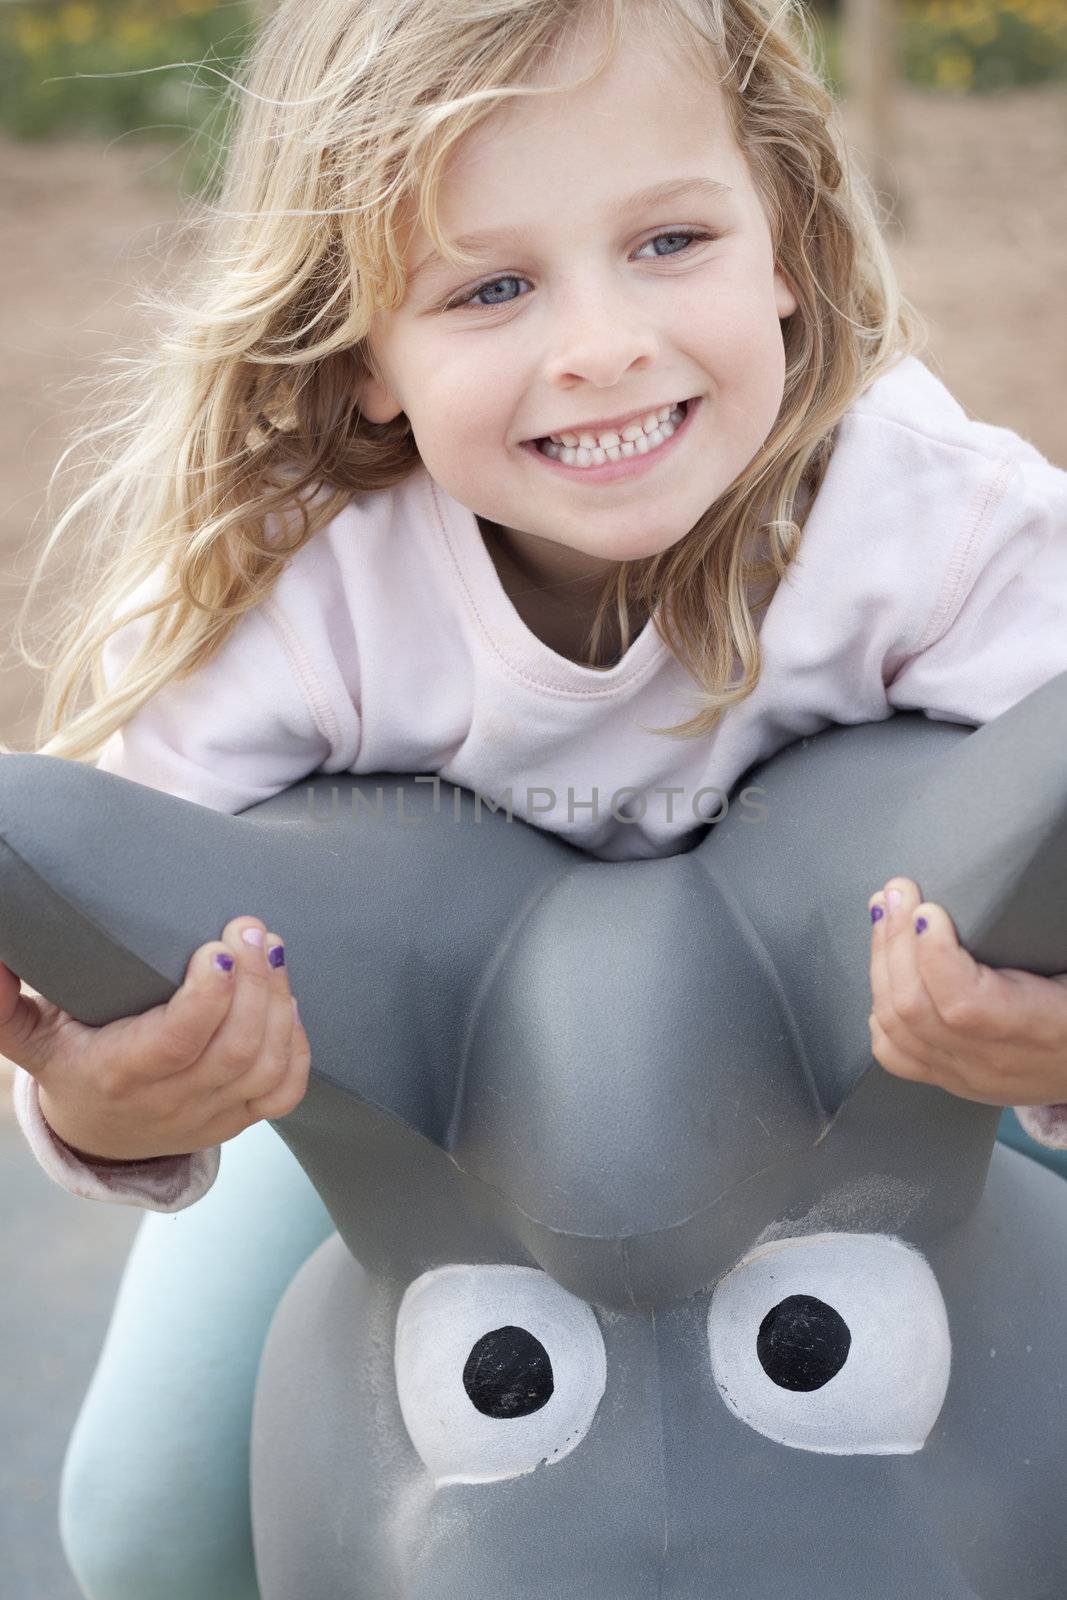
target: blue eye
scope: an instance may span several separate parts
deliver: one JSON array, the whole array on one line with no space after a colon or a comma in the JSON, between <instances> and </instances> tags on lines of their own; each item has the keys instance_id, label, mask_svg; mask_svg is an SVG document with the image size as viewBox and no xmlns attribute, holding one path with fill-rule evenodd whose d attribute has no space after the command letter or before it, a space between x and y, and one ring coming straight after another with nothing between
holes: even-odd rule
<instances>
[{"instance_id":1,"label":"blue eye","mask_svg":"<svg viewBox=\"0 0 1067 1600\"><path fill-rule=\"evenodd\" d=\"M491 309L512 303L509 297L478 303L478 297L503 285L527 281L516 275L503 275L482 284L461 297L447 303L442 309L447 310L465 307L477 310ZM696 230L673 230L655 235L644 243L654 245L660 240L682 240L684 248L696 241L712 239L718 235ZM673 255L682 254L682 250L656 253Z\"/></svg>"}]
</instances>

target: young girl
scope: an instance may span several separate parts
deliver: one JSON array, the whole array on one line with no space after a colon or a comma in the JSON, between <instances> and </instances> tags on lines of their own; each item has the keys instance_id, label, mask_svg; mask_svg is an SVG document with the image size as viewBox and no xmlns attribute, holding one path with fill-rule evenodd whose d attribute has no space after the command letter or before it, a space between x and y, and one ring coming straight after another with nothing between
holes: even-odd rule
<instances>
[{"instance_id":1,"label":"young girl","mask_svg":"<svg viewBox=\"0 0 1067 1600\"><path fill-rule=\"evenodd\" d=\"M153 355L114 464L60 523L94 512L72 614L42 716L42 748L233 813L317 771L441 773L610 860L684 850L749 765L826 724L872 721L906 708L972 724L994 717L1067 666L1067 477L1011 431L972 422L917 357L917 321L895 287L868 191L849 165L799 7L735 0L285 0L260 37L196 289ZM280 931L241 911L192 955L185 984L166 1007L95 1030L80 1027L0 967L0 1051L20 1064L19 1119L45 1167L76 1192L180 1214L145 1219L66 1467L62 1527L71 1564L93 1600L256 1595L247 1514L247 1434L256 1362L276 1298L330 1222L264 1117L282 1116L303 1094L311 1050L291 1004ZM978 967L911 879L872 886L872 1051L886 1068L982 1101L1033 1106L1029 1125L1057 1143L1067 1091L1067 997L1061 981ZM75 714L77 688L91 669L93 703ZM218 1150L238 1132L212 1193Z\"/></svg>"}]
</instances>

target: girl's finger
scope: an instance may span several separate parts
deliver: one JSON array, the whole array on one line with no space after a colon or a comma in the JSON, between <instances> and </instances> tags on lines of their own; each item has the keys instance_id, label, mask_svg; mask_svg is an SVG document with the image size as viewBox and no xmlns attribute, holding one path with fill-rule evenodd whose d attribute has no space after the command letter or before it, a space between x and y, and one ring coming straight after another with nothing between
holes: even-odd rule
<instances>
[{"instance_id":1,"label":"girl's finger","mask_svg":"<svg viewBox=\"0 0 1067 1600\"><path fill-rule=\"evenodd\" d=\"M280 1081L265 1094L248 1102L248 1112L256 1118L277 1118L288 1114L302 1100L307 1088L311 1063L311 1053L307 1036L294 1010L294 1022L288 1067Z\"/></svg>"},{"instance_id":2,"label":"girl's finger","mask_svg":"<svg viewBox=\"0 0 1067 1600\"><path fill-rule=\"evenodd\" d=\"M922 904L917 912L928 924L919 942L920 961L928 991L947 1027L973 1047L989 1046L993 1063L1003 1059L1004 1048L1012 1043L1062 1054L1067 1053L1067 1006L1059 978L1045 978L1013 968L992 968L977 961L959 945L950 919L940 907Z\"/></svg>"},{"instance_id":3,"label":"girl's finger","mask_svg":"<svg viewBox=\"0 0 1067 1600\"><path fill-rule=\"evenodd\" d=\"M234 918L223 930L222 938L234 960L234 993L228 1012L210 1041L207 1058L189 1085L189 1090L199 1093L220 1089L244 1075L257 1059L265 1033L271 984L271 972L266 959L266 928L255 917Z\"/></svg>"},{"instance_id":4,"label":"girl's finger","mask_svg":"<svg viewBox=\"0 0 1067 1600\"><path fill-rule=\"evenodd\" d=\"M939 1048L915 1041L906 1028L897 1026L891 1035L881 1025L873 1011L869 1018L872 1054L877 1062L894 1075L912 1082L930 1084L969 1099L980 1098L960 1075L952 1056Z\"/></svg>"},{"instance_id":5,"label":"girl's finger","mask_svg":"<svg viewBox=\"0 0 1067 1600\"><path fill-rule=\"evenodd\" d=\"M872 1001L885 1005L890 993L886 953L886 909L884 892L880 890L871 896L868 903L871 920L871 943L869 973Z\"/></svg>"},{"instance_id":6,"label":"girl's finger","mask_svg":"<svg viewBox=\"0 0 1067 1600\"><path fill-rule=\"evenodd\" d=\"M896 989L890 970L890 942L889 929L892 912L884 889L871 896L870 903L872 922L870 978L873 1011L884 1034L890 1037L911 1056L921 1058L923 1051L922 1042L906 1018L901 1016L898 1004L898 992L901 980L898 974Z\"/></svg>"},{"instance_id":7,"label":"girl's finger","mask_svg":"<svg viewBox=\"0 0 1067 1600\"><path fill-rule=\"evenodd\" d=\"M264 1031L257 1059L248 1071L228 1083L224 1092L235 1100L250 1102L266 1095L282 1081L289 1067L295 1018L293 1002L289 987L284 945L276 934L268 934L266 946L267 969L270 975L270 994Z\"/></svg>"},{"instance_id":8,"label":"girl's finger","mask_svg":"<svg viewBox=\"0 0 1067 1600\"><path fill-rule=\"evenodd\" d=\"M917 957L914 911L922 899L918 887L911 879L892 878L886 886L885 949L885 969L893 1011L899 1021L918 1041L929 1036L931 1022L936 1024L939 1020L924 984Z\"/></svg>"},{"instance_id":9,"label":"girl's finger","mask_svg":"<svg viewBox=\"0 0 1067 1600\"><path fill-rule=\"evenodd\" d=\"M994 1037L999 1024L983 994L983 969L959 943L954 924L941 906L921 901L915 908L913 922L915 930L913 942L916 963L926 992L941 1024L955 1035L989 1040Z\"/></svg>"},{"instance_id":10,"label":"girl's finger","mask_svg":"<svg viewBox=\"0 0 1067 1600\"><path fill-rule=\"evenodd\" d=\"M127 1089L160 1082L185 1071L201 1056L227 1014L233 1000L235 965L226 944L213 940L196 949L189 961L183 983L166 1004L130 1018L122 1018L95 1033L88 1047L90 1058L97 1058L100 1070L117 1089L125 1082Z\"/></svg>"},{"instance_id":11,"label":"girl's finger","mask_svg":"<svg viewBox=\"0 0 1067 1600\"><path fill-rule=\"evenodd\" d=\"M921 1057L917 1056L886 1032L873 1011L869 1018L872 1054L877 1062L894 1075L908 1081L919 1082L925 1081L927 1076L926 1066Z\"/></svg>"},{"instance_id":12,"label":"girl's finger","mask_svg":"<svg viewBox=\"0 0 1067 1600\"><path fill-rule=\"evenodd\" d=\"M0 962L0 1055L34 1074L46 1066L46 1055L33 1037L41 1019L41 1009L22 991L20 978Z\"/></svg>"}]
</instances>

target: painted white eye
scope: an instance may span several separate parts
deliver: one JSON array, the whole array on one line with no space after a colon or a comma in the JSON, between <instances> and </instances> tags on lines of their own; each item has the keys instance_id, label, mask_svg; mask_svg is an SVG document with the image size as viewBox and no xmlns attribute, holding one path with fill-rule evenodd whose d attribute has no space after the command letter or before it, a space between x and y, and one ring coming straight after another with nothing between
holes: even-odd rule
<instances>
[{"instance_id":1,"label":"painted white eye","mask_svg":"<svg viewBox=\"0 0 1067 1600\"><path fill-rule=\"evenodd\" d=\"M409 1286L399 1308L395 1349L396 1382L403 1419L416 1451L438 1484L486 1482L514 1477L565 1457L586 1436L606 1385L606 1358L601 1330L591 1309L540 1270L520 1267L452 1265L428 1271Z\"/></svg>"},{"instance_id":2,"label":"painted white eye","mask_svg":"<svg viewBox=\"0 0 1067 1600\"><path fill-rule=\"evenodd\" d=\"M902 1454L920 1451L940 1412L948 1386L951 1347L945 1304L933 1271L918 1250L889 1235L827 1233L766 1243L741 1260L716 1286L709 1311L709 1342L714 1379L728 1407L753 1430L784 1445L825 1454Z\"/></svg>"}]
</instances>

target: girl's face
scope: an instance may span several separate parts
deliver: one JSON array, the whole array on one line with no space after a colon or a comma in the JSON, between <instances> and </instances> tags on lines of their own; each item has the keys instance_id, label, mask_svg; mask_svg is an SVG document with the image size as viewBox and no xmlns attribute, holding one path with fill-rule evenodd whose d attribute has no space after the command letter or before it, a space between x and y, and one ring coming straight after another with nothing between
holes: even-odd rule
<instances>
[{"instance_id":1,"label":"girl's face","mask_svg":"<svg viewBox=\"0 0 1067 1600\"><path fill-rule=\"evenodd\" d=\"M580 551L582 571L606 573L614 563L659 554L678 542L745 468L774 426L783 395L785 359L780 320L797 309L792 289L775 267L768 222L729 123L723 95L691 66L671 59L661 38L636 26L628 29L614 60L595 83L562 96L504 106L460 142L446 168L440 199L442 229L451 240L479 233L480 266L459 270L435 254L428 234L416 227L406 240L407 291L400 308L377 315L369 343L386 383L364 380L359 401L368 420L381 423L405 411L426 470L458 501L505 530L547 576L572 574ZM607 481L558 467L526 442L604 419L641 416L697 396L684 430L638 473ZM587 71L596 56L592 39L569 53L567 62ZM678 184L672 197L636 199L639 190Z\"/></svg>"}]
</instances>

